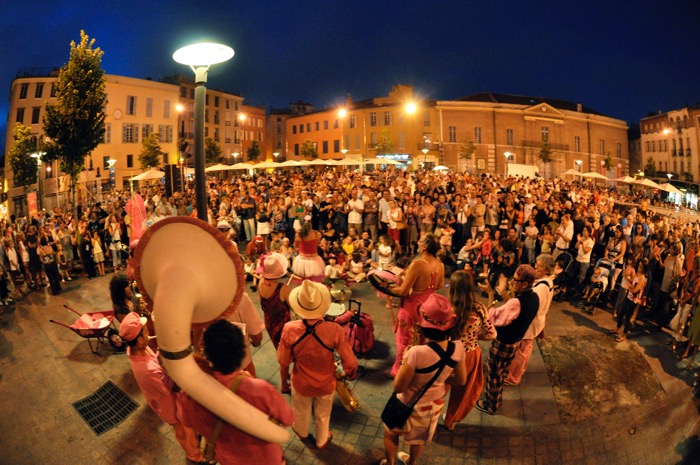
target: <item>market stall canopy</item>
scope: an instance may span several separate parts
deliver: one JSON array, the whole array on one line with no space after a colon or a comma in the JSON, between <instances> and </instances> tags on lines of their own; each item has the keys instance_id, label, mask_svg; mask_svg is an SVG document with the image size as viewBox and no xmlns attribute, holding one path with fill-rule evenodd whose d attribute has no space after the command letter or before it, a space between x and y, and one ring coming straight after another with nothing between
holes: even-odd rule
<instances>
[{"instance_id":1,"label":"market stall canopy","mask_svg":"<svg viewBox=\"0 0 700 465\"><path fill-rule=\"evenodd\" d=\"M252 165L253 168L258 169L262 169L275 168L280 167L281 164L276 162L271 162L266 161Z\"/></svg>"},{"instance_id":2,"label":"market stall canopy","mask_svg":"<svg viewBox=\"0 0 700 465\"><path fill-rule=\"evenodd\" d=\"M633 183L635 182L634 178L633 178L629 176L622 176L624 177L614 179L615 182L620 183L626 183L628 184Z\"/></svg>"},{"instance_id":3,"label":"market stall canopy","mask_svg":"<svg viewBox=\"0 0 700 465\"><path fill-rule=\"evenodd\" d=\"M232 170L234 169L232 165L218 164L216 164L209 167L205 168L205 172L223 171L228 170Z\"/></svg>"},{"instance_id":4,"label":"market stall canopy","mask_svg":"<svg viewBox=\"0 0 700 465\"><path fill-rule=\"evenodd\" d=\"M400 161L388 158L368 158L362 161L363 165L371 164L378 165L376 164L396 165L400 165L404 164Z\"/></svg>"},{"instance_id":5,"label":"market stall canopy","mask_svg":"<svg viewBox=\"0 0 700 465\"><path fill-rule=\"evenodd\" d=\"M235 170L241 170L250 169L254 167L254 165L248 163L240 162L242 163L237 163L233 165L232 165L230 169Z\"/></svg>"},{"instance_id":6,"label":"market stall canopy","mask_svg":"<svg viewBox=\"0 0 700 465\"><path fill-rule=\"evenodd\" d=\"M570 169L566 171L560 176L579 176L582 174L577 171L573 169Z\"/></svg>"},{"instance_id":7,"label":"market stall canopy","mask_svg":"<svg viewBox=\"0 0 700 465\"><path fill-rule=\"evenodd\" d=\"M635 184L656 189L661 189L661 186L650 179L644 178L645 179L635 181L634 184Z\"/></svg>"},{"instance_id":8,"label":"market stall canopy","mask_svg":"<svg viewBox=\"0 0 700 465\"><path fill-rule=\"evenodd\" d=\"M148 180L159 179L165 176L164 172L157 169L150 169L150 170L130 178L130 180L135 181Z\"/></svg>"},{"instance_id":9,"label":"market stall canopy","mask_svg":"<svg viewBox=\"0 0 700 465\"><path fill-rule=\"evenodd\" d=\"M298 161L292 160L287 160L287 161L280 163L279 164L280 167L289 167L300 166L300 164Z\"/></svg>"},{"instance_id":10,"label":"market stall canopy","mask_svg":"<svg viewBox=\"0 0 700 465\"><path fill-rule=\"evenodd\" d=\"M595 172L587 172L580 175L585 178L597 179L606 180L606 181L610 180L609 178L599 173Z\"/></svg>"},{"instance_id":11,"label":"market stall canopy","mask_svg":"<svg viewBox=\"0 0 700 465\"><path fill-rule=\"evenodd\" d=\"M683 192L671 184L669 183L663 183L665 184L660 184L659 187L663 190L672 193L683 195Z\"/></svg>"},{"instance_id":12,"label":"market stall canopy","mask_svg":"<svg viewBox=\"0 0 700 465\"><path fill-rule=\"evenodd\" d=\"M450 169L446 166L443 165L439 165L433 168L434 171L445 171Z\"/></svg>"}]
</instances>

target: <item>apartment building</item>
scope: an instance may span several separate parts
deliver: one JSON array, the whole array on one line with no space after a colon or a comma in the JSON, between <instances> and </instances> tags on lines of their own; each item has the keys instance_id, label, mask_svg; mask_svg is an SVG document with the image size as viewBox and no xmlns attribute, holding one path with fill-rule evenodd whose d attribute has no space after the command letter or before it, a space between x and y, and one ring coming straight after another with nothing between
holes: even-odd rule
<instances>
[{"instance_id":1,"label":"apartment building","mask_svg":"<svg viewBox=\"0 0 700 465\"><path fill-rule=\"evenodd\" d=\"M670 179L696 183L700 182L700 106L689 106L684 108L664 112L660 112L641 119L640 124L641 170L645 167L651 157L658 175L672 174Z\"/></svg>"}]
</instances>

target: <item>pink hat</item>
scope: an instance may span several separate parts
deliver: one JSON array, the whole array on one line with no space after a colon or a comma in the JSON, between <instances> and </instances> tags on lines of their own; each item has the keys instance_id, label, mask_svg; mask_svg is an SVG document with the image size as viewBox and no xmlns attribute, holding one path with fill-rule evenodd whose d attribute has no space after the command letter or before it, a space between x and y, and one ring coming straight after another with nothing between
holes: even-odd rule
<instances>
[{"instance_id":1,"label":"pink hat","mask_svg":"<svg viewBox=\"0 0 700 465\"><path fill-rule=\"evenodd\" d=\"M431 294L425 302L420 307L420 319L418 323L421 328L431 328L443 331L451 329L456 323L457 316L452 312L451 303L446 297L436 294Z\"/></svg>"},{"instance_id":2,"label":"pink hat","mask_svg":"<svg viewBox=\"0 0 700 465\"><path fill-rule=\"evenodd\" d=\"M255 241L258 242L263 242L263 240L262 236L258 235L257 234L254 238Z\"/></svg>"},{"instance_id":3,"label":"pink hat","mask_svg":"<svg viewBox=\"0 0 700 465\"><path fill-rule=\"evenodd\" d=\"M289 265L289 260L283 255L277 252L274 252L260 259L261 263L256 272L261 274L263 278L270 279L277 279L283 277L287 272Z\"/></svg>"},{"instance_id":4,"label":"pink hat","mask_svg":"<svg viewBox=\"0 0 700 465\"><path fill-rule=\"evenodd\" d=\"M141 317L136 312L131 312L123 318L119 331L119 334L122 339L128 342L131 342L141 335L143 326L147 323L147 318Z\"/></svg>"}]
</instances>

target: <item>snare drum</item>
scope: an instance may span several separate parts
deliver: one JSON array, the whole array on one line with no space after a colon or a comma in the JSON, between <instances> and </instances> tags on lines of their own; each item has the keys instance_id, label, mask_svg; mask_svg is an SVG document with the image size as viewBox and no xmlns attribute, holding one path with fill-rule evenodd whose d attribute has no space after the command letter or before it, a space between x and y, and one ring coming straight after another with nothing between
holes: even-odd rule
<instances>
[{"instance_id":1,"label":"snare drum","mask_svg":"<svg viewBox=\"0 0 700 465\"><path fill-rule=\"evenodd\" d=\"M346 311L345 305L339 303L333 302L324 316L325 321L334 321L338 317L344 314Z\"/></svg>"}]
</instances>

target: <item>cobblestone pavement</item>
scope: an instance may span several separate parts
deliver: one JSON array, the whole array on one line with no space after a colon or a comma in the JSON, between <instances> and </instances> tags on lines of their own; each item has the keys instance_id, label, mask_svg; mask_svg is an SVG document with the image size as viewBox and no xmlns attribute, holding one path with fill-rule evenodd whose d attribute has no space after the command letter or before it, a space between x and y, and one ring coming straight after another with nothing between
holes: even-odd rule
<instances>
[{"instance_id":1,"label":"cobblestone pavement","mask_svg":"<svg viewBox=\"0 0 700 465\"><path fill-rule=\"evenodd\" d=\"M91 354L87 341L66 329L49 323L49 318L71 323L76 317L62 306L66 303L81 312L109 308L108 276L90 281L82 279L68 283L63 294L53 298L45 288L33 293L22 302L5 308L0 327L0 465L71 464L189 464L175 439L172 428L159 420L147 406L133 378L126 356L114 354L109 346L101 347L101 355ZM452 433L439 426L434 442L426 448L420 463L462 465L629 464L633 465L700 464L698 441L698 409L692 398L691 376L665 345L669 336L663 332L649 333L643 331L628 342L643 355L663 389L662 399L650 405L626 407L579 422L562 423L544 362L537 343L527 374L519 387L506 387L502 409L497 416L487 416L474 409ZM283 446L290 465L325 464L375 464L383 455L383 432L379 417L392 385L382 374L392 363L394 346L388 311L368 284L352 285L353 297L363 300L363 310L374 317L377 344L371 358L360 360L367 373L352 385L361 403L361 410L354 414L346 413L337 399L332 417L333 443L322 452L307 448L295 438ZM97 437L71 407L71 403L90 394L109 379L140 403L138 410L117 427ZM547 336L583 336L601 334L613 324L609 312L599 310L595 316L585 316L567 304L555 304L550 312ZM264 344L253 352L258 375L279 387L279 376L273 348L265 334Z\"/></svg>"}]
</instances>

